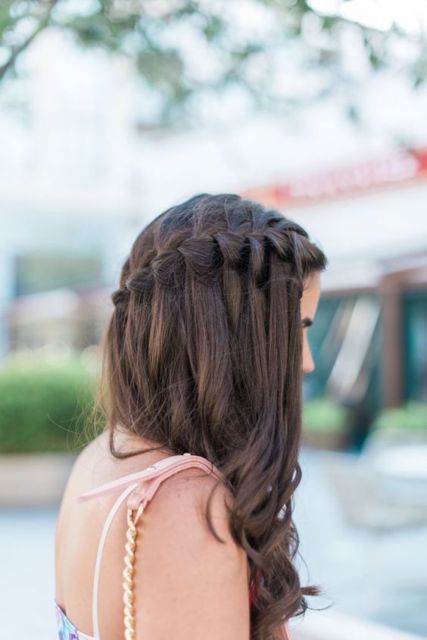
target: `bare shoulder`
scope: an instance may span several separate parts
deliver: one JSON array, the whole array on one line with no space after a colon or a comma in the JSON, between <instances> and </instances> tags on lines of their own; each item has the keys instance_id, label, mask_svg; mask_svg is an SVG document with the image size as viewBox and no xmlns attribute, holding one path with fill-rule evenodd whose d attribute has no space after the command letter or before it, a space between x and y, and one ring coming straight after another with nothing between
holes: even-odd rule
<instances>
[{"instance_id":1,"label":"bare shoulder","mask_svg":"<svg viewBox=\"0 0 427 640\"><path fill-rule=\"evenodd\" d=\"M156 640L173 636L175 640L203 638L207 640L249 640L249 614L247 556L243 548L234 541L229 526L227 505L231 505L232 494L221 482L215 489L211 503L211 517L213 528L224 542L217 540L210 530L205 517L209 495L218 482L215 478L197 469L186 469L165 480L146 509L139 527L139 536L136 557L136 614L137 640L148 637Z\"/></svg>"},{"instance_id":2,"label":"bare shoulder","mask_svg":"<svg viewBox=\"0 0 427 640\"><path fill-rule=\"evenodd\" d=\"M233 497L229 490L226 486L211 475L197 468L190 468L181 471L163 481L147 509L145 519L154 521L161 517L164 523L169 522L176 532L179 528L188 528L188 522L194 525L198 522L201 526L206 520L205 513L209 496L213 492L211 503L211 516L217 527L218 533L230 541L231 535L228 525L228 516L227 505L231 506ZM202 536L203 526L197 527L196 533Z\"/></svg>"},{"instance_id":3,"label":"bare shoulder","mask_svg":"<svg viewBox=\"0 0 427 640\"><path fill-rule=\"evenodd\" d=\"M87 483L87 479L93 472L94 466L105 448L104 443L105 438L101 435L90 441L81 449L77 453L73 462L67 481L64 492L63 499L66 499L74 494L84 490Z\"/></svg>"}]
</instances>

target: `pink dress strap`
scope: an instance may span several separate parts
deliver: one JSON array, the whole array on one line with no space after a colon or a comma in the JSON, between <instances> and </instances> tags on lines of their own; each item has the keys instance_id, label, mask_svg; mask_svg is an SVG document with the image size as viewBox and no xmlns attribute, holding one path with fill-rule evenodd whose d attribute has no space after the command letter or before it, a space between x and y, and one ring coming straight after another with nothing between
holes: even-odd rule
<instances>
[{"instance_id":1,"label":"pink dress strap","mask_svg":"<svg viewBox=\"0 0 427 640\"><path fill-rule=\"evenodd\" d=\"M137 509L140 504L146 505L152 499L162 482L167 478L184 469L196 467L208 472L220 479L224 479L223 474L206 458L188 453L166 457L143 470L122 476L112 481L103 484L78 496L77 501L84 501L122 489L110 510L105 521L98 544L95 566L92 596L92 614L93 636L94 640L100 640L98 608L100 572L103 552L108 532L116 514L123 502L127 501L127 508Z\"/></svg>"},{"instance_id":2,"label":"pink dress strap","mask_svg":"<svg viewBox=\"0 0 427 640\"><path fill-rule=\"evenodd\" d=\"M128 497L128 506L133 509L137 507L142 500L145 504L152 498L162 481L174 474L186 468L198 467L210 473L219 479L224 480L223 474L209 461L206 458L188 453L179 455L171 456L162 459L156 463L140 471L125 475L114 480L99 486L78 496L78 501L85 501L97 496L103 495L135 483L137 484L137 489Z\"/></svg>"}]
</instances>

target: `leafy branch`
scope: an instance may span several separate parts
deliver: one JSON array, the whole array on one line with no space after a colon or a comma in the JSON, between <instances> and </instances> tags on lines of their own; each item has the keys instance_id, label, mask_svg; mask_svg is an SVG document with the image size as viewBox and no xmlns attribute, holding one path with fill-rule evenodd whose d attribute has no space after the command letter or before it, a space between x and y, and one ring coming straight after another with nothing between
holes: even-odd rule
<instances>
[{"instance_id":1,"label":"leafy branch","mask_svg":"<svg viewBox=\"0 0 427 640\"><path fill-rule=\"evenodd\" d=\"M80 4L72 0L0 0L0 52L6 59L0 66L0 82L16 69L16 63L38 36L51 26L71 34L82 47L98 48L130 58L144 83L160 95L167 109L183 105L194 96L213 91L217 94L235 85L244 90L254 101L280 105L302 103L327 95L340 86L348 89L353 84L357 85L358 79L349 68L348 60L355 54L348 50L348 34L363 54L366 65L373 72L387 68L405 72L415 87L421 86L427 77L427 44L422 31L409 35L395 25L386 33L352 22L339 13L321 13L313 8L308 0L247 0L251 10L256 10L265 28L253 31L232 11L238 3L224 2L222 6L202 0L81 0ZM403 42L411 51L405 60L397 52ZM189 52L188 43L191 39L195 44L193 51L200 49L200 60Z\"/></svg>"},{"instance_id":2,"label":"leafy branch","mask_svg":"<svg viewBox=\"0 0 427 640\"><path fill-rule=\"evenodd\" d=\"M51 18L52 12L58 0L49 0L45 3L41 3L46 6L40 7L36 14L38 22L32 32L19 43L20 44L10 46L9 55L5 63L0 66L0 83L10 69L12 69L20 55L24 52L37 37L42 32L49 26ZM3 28L0 34L1 35L16 26L16 22L12 18L10 23L3 21ZM12 12L14 2L9 2L9 17Z\"/></svg>"}]
</instances>

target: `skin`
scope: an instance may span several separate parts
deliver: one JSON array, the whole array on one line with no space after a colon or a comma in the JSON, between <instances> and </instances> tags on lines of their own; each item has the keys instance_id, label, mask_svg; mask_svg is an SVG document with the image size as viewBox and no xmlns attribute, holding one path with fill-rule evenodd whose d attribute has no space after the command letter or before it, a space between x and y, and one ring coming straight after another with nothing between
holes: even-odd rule
<instances>
[{"instance_id":1,"label":"skin","mask_svg":"<svg viewBox=\"0 0 427 640\"><path fill-rule=\"evenodd\" d=\"M307 333L309 328L313 323L317 309L321 291L321 280L319 272L314 272L306 282L301 302L301 314L303 329L303 342L302 369L304 374L311 373L315 368Z\"/></svg>"},{"instance_id":2,"label":"skin","mask_svg":"<svg viewBox=\"0 0 427 640\"><path fill-rule=\"evenodd\" d=\"M221 545L209 532L203 516L208 496L216 480L197 469L186 469L164 481L144 514L136 555L136 640L162 640L172 637L176 640L199 638L206 640L249 640L249 615L248 598L249 570L246 552L233 541L228 526L226 503L232 498L225 488L219 485L212 502L212 522L219 536L226 541ZM121 460L114 459L109 452L107 433L103 433L85 447L76 460L63 497L58 518L55 542L56 600L76 627L88 635L93 635L91 611L93 571L99 537L106 517L117 495L109 494L92 501L77 503L76 498L80 493L121 476L143 469L173 452L160 450ZM104 551L99 596L100 635L102 640L116 640L123 637L122 610L122 577L126 524L125 506L123 504L109 531ZM313 323L320 295L320 274L316 273L307 280L301 301L301 319L303 327L303 371L306 375L315 369L307 335L308 327ZM156 445L148 440L126 433L117 432L116 445L119 450L135 450Z\"/></svg>"}]
</instances>

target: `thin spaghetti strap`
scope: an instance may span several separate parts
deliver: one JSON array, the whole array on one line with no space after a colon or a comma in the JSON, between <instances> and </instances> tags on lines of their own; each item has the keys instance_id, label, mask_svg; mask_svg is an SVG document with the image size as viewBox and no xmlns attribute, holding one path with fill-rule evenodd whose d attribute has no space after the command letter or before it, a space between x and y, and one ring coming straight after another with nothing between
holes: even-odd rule
<instances>
[{"instance_id":1,"label":"thin spaghetti strap","mask_svg":"<svg viewBox=\"0 0 427 640\"><path fill-rule=\"evenodd\" d=\"M85 501L97 496L103 495L111 492L135 482L142 483L158 476L166 470L189 468L195 466L207 471L219 479L223 479L223 473L218 469L209 461L206 458L188 453L166 457L151 465L143 470L122 476L114 480L101 485L78 496L78 501Z\"/></svg>"},{"instance_id":2,"label":"thin spaghetti strap","mask_svg":"<svg viewBox=\"0 0 427 640\"><path fill-rule=\"evenodd\" d=\"M123 502L127 499L127 508L132 512L140 507L144 509L153 497L162 482L172 475L186 468L197 467L212 474L219 479L223 478L222 473L206 458L188 453L172 456L163 459L141 471L123 476L97 487L78 496L78 501L84 501L116 490L125 487L114 503L107 516L101 534L98 545L95 567L92 598L92 619L94 640L100 640L98 611L99 595L99 583L102 557L106 539L108 532L115 515Z\"/></svg>"},{"instance_id":3,"label":"thin spaghetti strap","mask_svg":"<svg viewBox=\"0 0 427 640\"><path fill-rule=\"evenodd\" d=\"M98 545L95 568L92 596L92 615L93 635L95 640L100 640L99 627L98 607L99 595L99 586L100 572L103 552L107 535L113 519L121 505L132 491L137 487L137 483L134 483L126 487L126 488L115 501L106 518L101 534Z\"/></svg>"}]
</instances>

